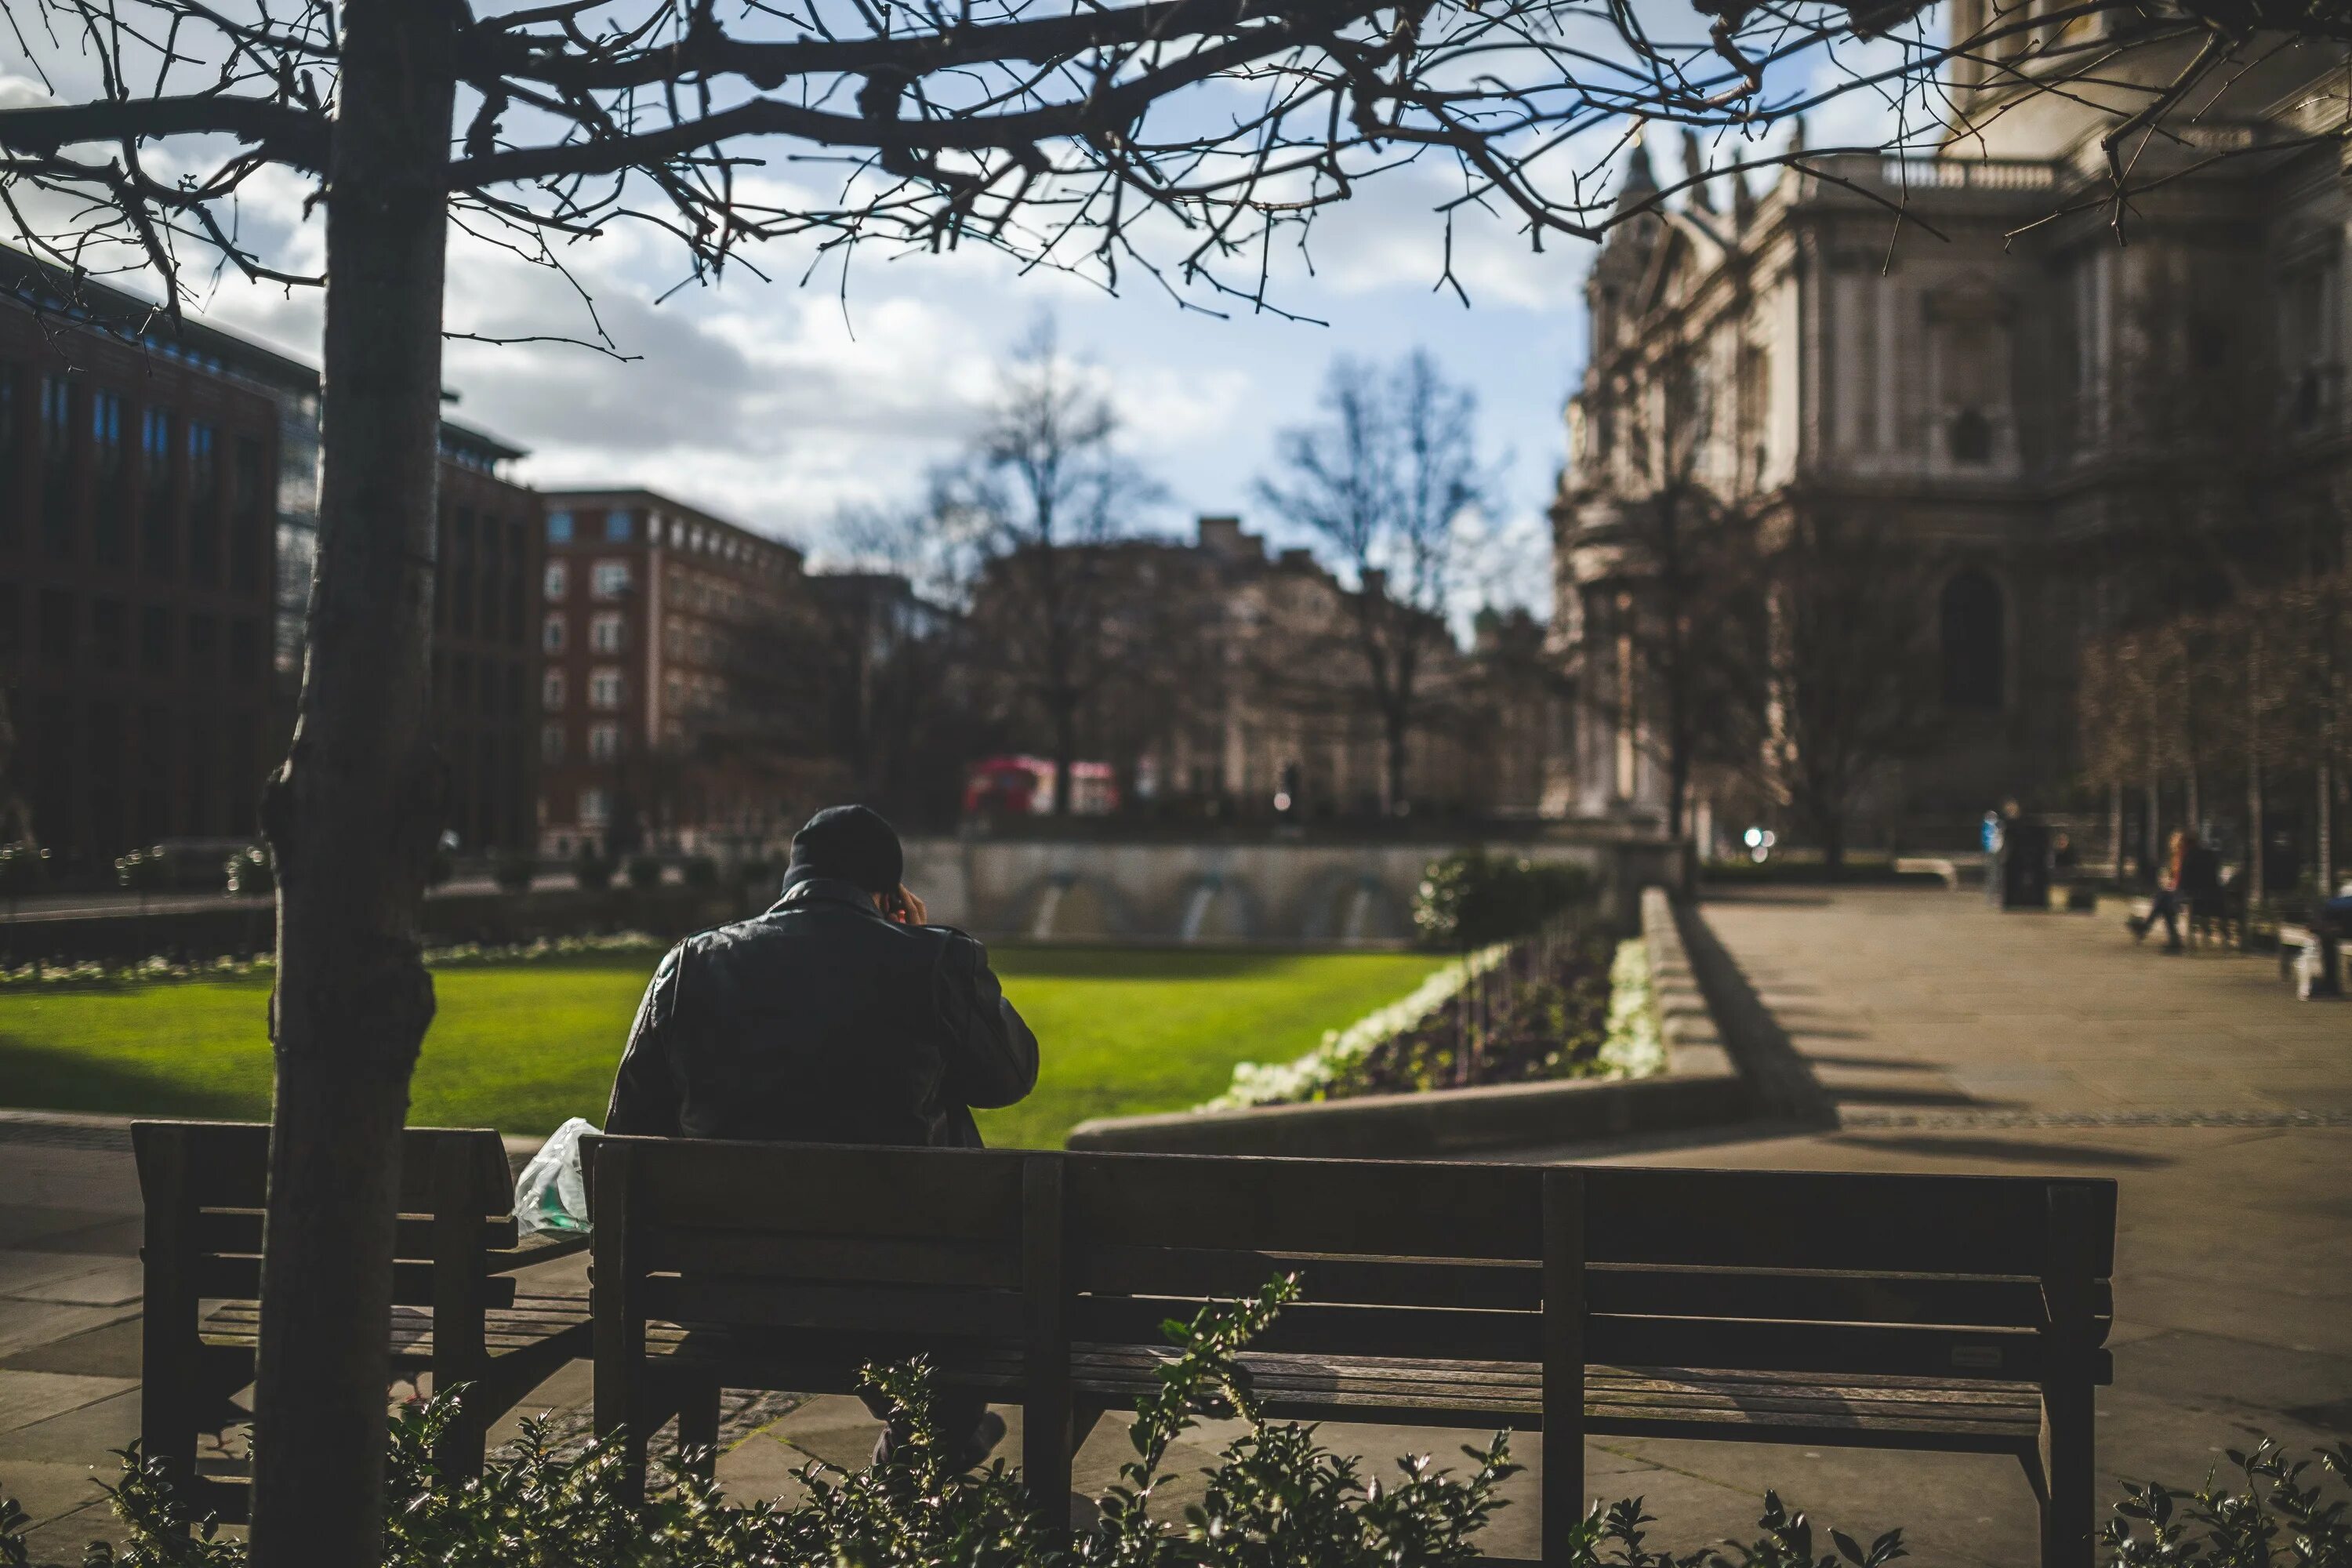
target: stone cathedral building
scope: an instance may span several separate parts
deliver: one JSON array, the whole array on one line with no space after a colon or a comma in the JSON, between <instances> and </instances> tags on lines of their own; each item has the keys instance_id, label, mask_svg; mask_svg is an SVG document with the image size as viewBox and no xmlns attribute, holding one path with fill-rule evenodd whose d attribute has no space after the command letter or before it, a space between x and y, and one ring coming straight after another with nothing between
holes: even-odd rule
<instances>
[{"instance_id":1,"label":"stone cathedral building","mask_svg":"<svg viewBox=\"0 0 2352 1568\"><path fill-rule=\"evenodd\" d=\"M1642 214L1612 231L1589 276L1590 363L1568 408L1569 456L1555 504L1555 644L1578 689L1575 732L1549 786L1551 808L1580 816L1655 822L1664 815L1662 760L1627 660L1649 574L1642 518L1677 485L1696 485L1763 530L1805 515L1849 520L1898 541L1917 568L1901 582L1927 654L1920 701L1936 705L1936 740L1874 780L1852 841L1961 847L1986 808L2012 795L2038 810L2104 811L2107 797L2084 790L2074 740L2075 671L2084 637L2189 602L2220 596L2241 574L2309 568L2339 559L2352 489L2344 268L2352 175L2343 52L2316 47L2268 52L2143 153L2137 174L2180 175L2137 198L2119 236L2103 190L2105 115L2009 84L2032 68L2030 39L2012 70L1977 67L1954 86L1959 121L1932 157L1823 152L1757 188L1726 176L1662 204L1649 155L1634 151L1619 201ZM1726 770L1696 790L1695 826L1736 831L1753 805ZM2119 36L2112 73L2169 81L2184 58ZM1988 0L1957 0L1958 27L1973 30Z\"/></svg>"}]
</instances>

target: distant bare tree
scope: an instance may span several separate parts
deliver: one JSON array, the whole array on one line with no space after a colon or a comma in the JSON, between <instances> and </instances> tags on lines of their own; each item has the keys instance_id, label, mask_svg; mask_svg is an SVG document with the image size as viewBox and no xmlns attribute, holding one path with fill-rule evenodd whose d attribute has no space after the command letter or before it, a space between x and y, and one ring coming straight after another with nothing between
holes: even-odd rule
<instances>
[{"instance_id":1,"label":"distant bare tree","mask_svg":"<svg viewBox=\"0 0 2352 1568\"><path fill-rule=\"evenodd\" d=\"M1749 760L1740 754L1738 714L1758 702L1764 602L1757 518L1728 487L1716 484L1706 465L1714 441L1713 404L1689 344L1682 344L1657 369L1662 396L1631 400L1624 437L1639 456L1644 484L1622 509L1608 538L1622 550L1625 608L1616 624L1620 636L1594 651L1632 661L1622 679L1586 679L1580 684L1584 703L1603 722L1635 738L1665 774L1668 836L1680 837L1685 827L1695 780L1704 768L1736 769Z\"/></svg>"},{"instance_id":2,"label":"distant bare tree","mask_svg":"<svg viewBox=\"0 0 2352 1568\"><path fill-rule=\"evenodd\" d=\"M1321 422L1284 431L1278 439L1278 470L1257 485L1260 500L1286 519L1316 535L1349 584L1344 658L1309 658L1286 675L1291 687L1315 700L1339 692L1376 719L1383 745L1382 809L1392 814L1406 810L1411 746L1429 699L1427 678L1436 654L1451 639L1447 623L1459 552L1458 529L1466 514L1485 504L1488 485L1477 447L1475 396L1445 380L1428 353L1417 351L1385 371L1347 357L1335 360L1327 381Z\"/></svg>"},{"instance_id":3,"label":"distant bare tree","mask_svg":"<svg viewBox=\"0 0 2352 1568\"><path fill-rule=\"evenodd\" d=\"M1160 486L1118 449L1119 418L1113 405L1060 351L1051 322L1043 322L1025 339L1004 373L999 393L969 457L936 476L933 514L942 535L966 540L978 558L971 626L974 656L1000 672L1045 720L1055 772L1053 807L1055 816L1069 815L1083 710L1114 668L1110 656L1111 602L1120 582L1103 552L1160 500Z\"/></svg>"},{"instance_id":4,"label":"distant bare tree","mask_svg":"<svg viewBox=\"0 0 2352 1568\"><path fill-rule=\"evenodd\" d=\"M1861 521L1802 516L1769 543L1764 568L1768 605L1758 756L1766 786L1811 831L1832 873L1843 866L1851 815L1888 767L1929 742L1937 720L1927 692L1926 573L1881 528Z\"/></svg>"}]
</instances>

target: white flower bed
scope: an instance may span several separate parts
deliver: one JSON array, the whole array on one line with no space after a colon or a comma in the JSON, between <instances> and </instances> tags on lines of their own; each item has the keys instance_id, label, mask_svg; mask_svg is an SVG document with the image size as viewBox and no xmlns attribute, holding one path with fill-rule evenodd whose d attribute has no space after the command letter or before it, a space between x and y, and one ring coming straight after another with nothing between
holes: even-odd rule
<instances>
[{"instance_id":1,"label":"white flower bed","mask_svg":"<svg viewBox=\"0 0 2352 1568\"><path fill-rule=\"evenodd\" d=\"M1611 970L1610 1012L1604 1042L1597 1056L1601 1070L1593 1076L1609 1079L1642 1078L1665 1071L1668 1062L1654 992L1646 942L1637 938L1620 942Z\"/></svg>"},{"instance_id":2,"label":"white flower bed","mask_svg":"<svg viewBox=\"0 0 2352 1568\"><path fill-rule=\"evenodd\" d=\"M1496 943L1433 973L1408 996L1369 1014L1344 1029L1328 1031L1318 1047L1287 1063L1265 1065L1244 1062L1235 1066L1232 1085L1224 1094L1194 1108L1197 1113L1307 1100L1387 1041L1420 1025L1449 1002L1474 980L1500 965L1511 944Z\"/></svg>"}]
</instances>

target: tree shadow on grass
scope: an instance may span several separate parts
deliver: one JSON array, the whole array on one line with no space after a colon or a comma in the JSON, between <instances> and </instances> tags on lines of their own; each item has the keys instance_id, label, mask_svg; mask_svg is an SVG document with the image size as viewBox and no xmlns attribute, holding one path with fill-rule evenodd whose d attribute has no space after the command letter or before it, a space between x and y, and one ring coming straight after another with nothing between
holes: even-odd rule
<instances>
[{"instance_id":1,"label":"tree shadow on grass","mask_svg":"<svg viewBox=\"0 0 2352 1568\"><path fill-rule=\"evenodd\" d=\"M232 1089L206 1086L67 1048L37 1044L0 1031L0 1104L13 1109L232 1119L266 1119L268 1110L266 1088L258 1098Z\"/></svg>"}]
</instances>

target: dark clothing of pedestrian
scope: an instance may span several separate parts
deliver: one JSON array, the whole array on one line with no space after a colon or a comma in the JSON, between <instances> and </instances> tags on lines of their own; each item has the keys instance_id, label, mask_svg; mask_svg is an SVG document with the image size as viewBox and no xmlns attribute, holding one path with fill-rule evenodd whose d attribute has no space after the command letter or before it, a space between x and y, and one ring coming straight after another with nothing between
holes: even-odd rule
<instances>
[{"instance_id":1,"label":"dark clothing of pedestrian","mask_svg":"<svg viewBox=\"0 0 2352 1568\"><path fill-rule=\"evenodd\" d=\"M902 925L883 916L859 884L821 876L795 881L764 915L688 938L666 955L645 995L615 1079L605 1127L609 1133L765 1141L981 1147L971 1109L1011 1105L1035 1085L1038 1042L1003 994L982 942L950 927Z\"/></svg>"},{"instance_id":2,"label":"dark clothing of pedestrian","mask_svg":"<svg viewBox=\"0 0 2352 1568\"><path fill-rule=\"evenodd\" d=\"M2218 901L2221 885L2219 858L2192 835L2183 832L2174 834L2168 851L2168 865L2146 918L2131 922L2137 937L2144 938L2159 919L2167 929L2167 952L2179 952L2181 947L2178 919L2195 899L2205 898Z\"/></svg>"}]
</instances>

